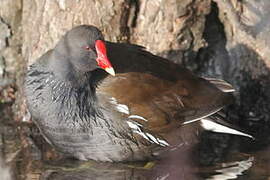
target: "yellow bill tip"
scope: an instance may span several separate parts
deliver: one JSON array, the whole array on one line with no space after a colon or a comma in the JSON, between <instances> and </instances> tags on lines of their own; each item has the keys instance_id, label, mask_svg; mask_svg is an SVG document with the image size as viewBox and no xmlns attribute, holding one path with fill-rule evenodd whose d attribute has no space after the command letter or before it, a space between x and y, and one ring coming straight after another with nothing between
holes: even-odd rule
<instances>
[{"instance_id":1,"label":"yellow bill tip","mask_svg":"<svg viewBox=\"0 0 270 180\"><path fill-rule=\"evenodd\" d=\"M108 73L113 76L115 76L115 72L113 68L111 67L103 69Z\"/></svg>"}]
</instances>

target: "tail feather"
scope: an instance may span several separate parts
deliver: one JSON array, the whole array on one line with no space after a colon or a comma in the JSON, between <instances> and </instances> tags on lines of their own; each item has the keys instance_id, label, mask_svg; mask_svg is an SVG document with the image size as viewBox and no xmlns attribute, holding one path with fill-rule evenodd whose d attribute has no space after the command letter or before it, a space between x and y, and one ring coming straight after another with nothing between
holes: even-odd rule
<instances>
[{"instance_id":1,"label":"tail feather","mask_svg":"<svg viewBox=\"0 0 270 180\"><path fill-rule=\"evenodd\" d=\"M238 135L248 137L252 139L256 139L254 137L246 133L240 131L236 129L224 125L219 122L212 121L214 120L212 119L211 119L208 117L206 118L201 119L201 124L204 129L207 130L220 133L224 133Z\"/></svg>"},{"instance_id":2,"label":"tail feather","mask_svg":"<svg viewBox=\"0 0 270 180\"><path fill-rule=\"evenodd\" d=\"M223 80L219 79L211 78L205 78L205 77L203 78L209 81L209 82L213 84L220 90L224 92L234 92L235 90L232 85Z\"/></svg>"}]
</instances>

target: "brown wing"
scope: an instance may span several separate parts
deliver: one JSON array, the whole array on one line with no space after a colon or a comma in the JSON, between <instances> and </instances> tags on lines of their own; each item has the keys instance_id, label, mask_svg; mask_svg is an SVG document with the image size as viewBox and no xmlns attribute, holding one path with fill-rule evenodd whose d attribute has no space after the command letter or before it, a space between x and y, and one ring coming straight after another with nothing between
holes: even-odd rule
<instances>
[{"instance_id":1,"label":"brown wing","mask_svg":"<svg viewBox=\"0 0 270 180\"><path fill-rule=\"evenodd\" d=\"M217 111L227 104L230 99L230 97L213 86L205 80L201 79L195 79L192 81L179 80L175 82L162 79L146 73L139 73L133 72L129 73L118 74L114 77L110 76L105 79L99 86L97 91L99 96L107 97L108 101L111 98L118 104L127 106L129 112L122 115L126 117L133 117L147 129L151 130L153 132L165 133L173 128L181 126L184 122L201 118L213 113Z\"/></svg>"},{"instance_id":2,"label":"brown wing","mask_svg":"<svg viewBox=\"0 0 270 180\"><path fill-rule=\"evenodd\" d=\"M231 102L232 98L230 94L225 93L218 89L215 85L204 79L196 77L188 70L181 66L161 57L156 56L146 51L141 47L136 46L129 44L120 44L107 42L106 46L108 50L108 56L117 74L115 77L110 76L106 78L98 88L97 93L102 102L99 104L105 104L110 101L115 104L109 108L121 111L115 114L111 112L111 117L115 120L120 119L120 123L125 120L136 136L140 134L139 141L143 138L155 141L155 137L161 137L170 144L178 144L184 142L190 142L196 134L198 123L187 124L183 125L184 122L189 122L209 115L217 111L227 104Z\"/></svg>"}]
</instances>

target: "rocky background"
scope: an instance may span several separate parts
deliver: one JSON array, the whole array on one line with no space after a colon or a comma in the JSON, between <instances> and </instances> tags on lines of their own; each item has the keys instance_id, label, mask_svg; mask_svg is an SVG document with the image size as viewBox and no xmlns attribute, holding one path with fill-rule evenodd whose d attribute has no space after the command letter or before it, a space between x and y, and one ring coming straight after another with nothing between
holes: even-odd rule
<instances>
[{"instance_id":1,"label":"rocky background","mask_svg":"<svg viewBox=\"0 0 270 180\"><path fill-rule=\"evenodd\" d=\"M270 61L270 33L269 13L270 1L243 0L112 0L0 0L0 116L1 129L0 134L0 154L8 159L9 164L14 157L21 156L27 146L35 147L26 142L25 138L19 139L17 137L29 137L29 115L25 107L22 88L23 77L26 67L55 44L66 31L79 24L91 24L100 28L104 34L106 39L115 42L128 42L145 46L149 51L167 58L173 61L184 65L202 76L221 78L232 84L236 89L236 102L226 110L230 120L255 136L257 140L253 142L226 135L206 134L202 136L203 141L200 147L202 162L207 164L220 159L228 145L238 146L250 151L266 146L270 141ZM205 149L210 144L216 147L211 151ZM34 152L39 156L37 148Z\"/></svg>"}]
</instances>

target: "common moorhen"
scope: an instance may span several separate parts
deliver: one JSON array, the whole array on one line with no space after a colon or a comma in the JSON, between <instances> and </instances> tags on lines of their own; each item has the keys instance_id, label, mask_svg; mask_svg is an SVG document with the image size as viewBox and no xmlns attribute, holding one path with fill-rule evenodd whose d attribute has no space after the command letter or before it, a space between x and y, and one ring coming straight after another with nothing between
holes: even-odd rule
<instances>
[{"instance_id":1,"label":"common moorhen","mask_svg":"<svg viewBox=\"0 0 270 180\"><path fill-rule=\"evenodd\" d=\"M207 129L219 132L225 131L233 134L248 135L232 129L225 127L218 123L220 118L212 116L224 106L232 102L232 95L233 87L221 80L211 79L207 80L196 76L183 67L168 60L154 55L146 51L140 46L130 44L114 43L105 41L101 32L95 26L83 25L74 28L65 34L54 49L50 50L29 67L24 86L28 107L35 123L47 141L64 154L83 160L91 159L99 161L127 161L144 160L160 156L170 150L178 148L181 144L196 141L200 123Z\"/></svg>"}]
</instances>

